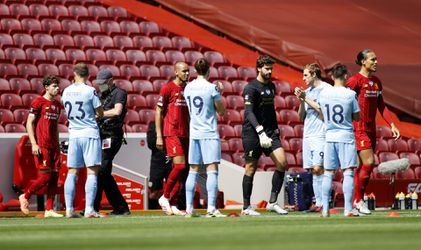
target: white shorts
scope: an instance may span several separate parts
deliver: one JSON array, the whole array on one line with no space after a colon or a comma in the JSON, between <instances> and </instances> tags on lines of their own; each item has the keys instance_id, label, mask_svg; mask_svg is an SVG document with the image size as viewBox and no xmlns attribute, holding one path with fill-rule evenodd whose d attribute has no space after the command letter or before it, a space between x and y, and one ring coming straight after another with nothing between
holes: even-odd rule
<instances>
[{"instance_id":1,"label":"white shorts","mask_svg":"<svg viewBox=\"0 0 421 250\"><path fill-rule=\"evenodd\" d=\"M98 165L101 165L102 157L102 147L100 138L72 138L74 139L69 139L69 143L67 159L67 163L68 167L73 168L77 168L90 167Z\"/></svg>"},{"instance_id":2,"label":"white shorts","mask_svg":"<svg viewBox=\"0 0 421 250\"><path fill-rule=\"evenodd\" d=\"M308 168L313 168L313 166L322 166L323 168L324 162L324 155L325 139L323 138L312 138L306 137L308 138L303 138L303 168L310 169Z\"/></svg>"},{"instance_id":3,"label":"white shorts","mask_svg":"<svg viewBox=\"0 0 421 250\"><path fill-rule=\"evenodd\" d=\"M190 139L189 150L189 156L188 160L190 164L198 165L205 164L205 165L215 163L219 163L221 159L221 146L220 139Z\"/></svg>"},{"instance_id":4,"label":"white shorts","mask_svg":"<svg viewBox=\"0 0 421 250\"><path fill-rule=\"evenodd\" d=\"M345 169L353 167L357 167L357 153L356 146L355 142L351 143L333 142L326 142L324 153L324 168L328 170L334 170L340 168Z\"/></svg>"}]
</instances>

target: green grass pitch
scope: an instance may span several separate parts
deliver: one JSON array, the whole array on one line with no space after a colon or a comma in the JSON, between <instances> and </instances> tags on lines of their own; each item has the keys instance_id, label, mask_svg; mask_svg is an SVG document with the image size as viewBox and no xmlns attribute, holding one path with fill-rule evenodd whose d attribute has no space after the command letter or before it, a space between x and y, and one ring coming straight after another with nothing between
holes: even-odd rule
<instances>
[{"instance_id":1,"label":"green grass pitch","mask_svg":"<svg viewBox=\"0 0 421 250\"><path fill-rule=\"evenodd\" d=\"M291 249L322 250L333 249L337 250L392 249L397 250L412 249L421 249L421 210L419 211L400 211L401 217L389 217L385 215L390 211L375 212L372 216L347 218L343 217L341 213L333 215L329 218L320 218L318 214L305 214L298 212L291 213L287 216L280 216L264 213L261 217L189 218L169 216L140 216L112 217L97 219L83 219L0 218L0 250L26 249L30 250L65 249L178 249L188 250L199 249L237 249L241 250L256 249Z\"/></svg>"}]
</instances>

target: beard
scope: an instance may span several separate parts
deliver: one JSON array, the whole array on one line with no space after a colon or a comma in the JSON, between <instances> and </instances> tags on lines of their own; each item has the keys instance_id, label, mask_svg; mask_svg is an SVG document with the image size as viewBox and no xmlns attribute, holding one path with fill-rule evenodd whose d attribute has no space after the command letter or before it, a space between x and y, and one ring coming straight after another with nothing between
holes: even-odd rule
<instances>
[{"instance_id":1,"label":"beard","mask_svg":"<svg viewBox=\"0 0 421 250\"><path fill-rule=\"evenodd\" d=\"M266 73L268 74L262 74L262 78L266 80L270 80L271 78L271 73Z\"/></svg>"}]
</instances>

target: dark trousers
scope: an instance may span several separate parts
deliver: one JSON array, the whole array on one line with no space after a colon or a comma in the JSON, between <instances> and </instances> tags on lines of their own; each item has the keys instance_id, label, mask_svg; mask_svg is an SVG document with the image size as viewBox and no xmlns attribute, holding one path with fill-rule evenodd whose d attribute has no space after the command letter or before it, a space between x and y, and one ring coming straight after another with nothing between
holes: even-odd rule
<instances>
[{"instance_id":1,"label":"dark trousers","mask_svg":"<svg viewBox=\"0 0 421 250\"><path fill-rule=\"evenodd\" d=\"M108 149L103 149L102 154L102 158L101 167L98 173L97 191L94 205L94 209L99 212L103 190L106 196L109 203L113 208L117 212L121 212L130 211L127 204L119 189L115 180L111 173L112 173L112 162L115 156L118 152L121 147L122 143L122 137L119 136L117 137L112 136L111 139L111 147Z\"/></svg>"}]
</instances>

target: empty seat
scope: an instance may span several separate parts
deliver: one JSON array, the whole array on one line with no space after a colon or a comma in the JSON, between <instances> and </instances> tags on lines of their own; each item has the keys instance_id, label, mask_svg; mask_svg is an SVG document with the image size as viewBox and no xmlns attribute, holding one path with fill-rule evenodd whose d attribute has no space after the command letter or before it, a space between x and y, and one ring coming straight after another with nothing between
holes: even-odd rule
<instances>
[{"instance_id":1,"label":"empty seat","mask_svg":"<svg viewBox=\"0 0 421 250\"><path fill-rule=\"evenodd\" d=\"M19 20L11 18L2 18L1 21L1 26L3 30L7 31L18 30L22 30L21 24Z\"/></svg>"},{"instance_id":2,"label":"empty seat","mask_svg":"<svg viewBox=\"0 0 421 250\"><path fill-rule=\"evenodd\" d=\"M26 127L19 123L9 123L11 124L6 124L4 127L6 133L26 133Z\"/></svg>"},{"instance_id":3,"label":"empty seat","mask_svg":"<svg viewBox=\"0 0 421 250\"><path fill-rule=\"evenodd\" d=\"M173 46L171 41L170 38L169 38L165 36L154 36L152 39L153 46L158 48L161 49L168 48L172 48Z\"/></svg>"},{"instance_id":4,"label":"empty seat","mask_svg":"<svg viewBox=\"0 0 421 250\"><path fill-rule=\"evenodd\" d=\"M108 68L112 73L114 77L116 76L120 76L121 74L119 68L113 65L101 65L99 68L99 70L104 70L102 69Z\"/></svg>"},{"instance_id":5,"label":"empty seat","mask_svg":"<svg viewBox=\"0 0 421 250\"><path fill-rule=\"evenodd\" d=\"M4 108L0 108L0 122L3 126L8 123L12 123L15 122L14 116L12 112L12 111L9 110Z\"/></svg>"},{"instance_id":6,"label":"empty seat","mask_svg":"<svg viewBox=\"0 0 421 250\"><path fill-rule=\"evenodd\" d=\"M58 124L58 131L61 133L68 133L68 127L66 125L62 124Z\"/></svg>"},{"instance_id":7,"label":"empty seat","mask_svg":"<svg viewBox=\"0 0 421 250\"><path fill-rule=\"evenodd\" d=\"M147 107L146 103L146 99L142 95L136 94L128 94L127 97L127 106L129 109L140 110L138 109L143 108Z\"/></svg>"},{"instance_id":8,"label":"empty seat","mask_svg":"<svg viewBox=\"0 0 421 250\"><path fill-rule=\"evenodd\" d=\"M19 95L12 93L4 93L0 95L1 102L1 106L5 108L11 109L13 107L23 107L23 105L21 97Z\"/></svg>"},{"instance_id":9,"label":"empty seat","mask_svg":"<svg viewBox=\"0 0 421 250\"><path fill-rule=\"evenodd\" d=\"M44 19L42 20L41 21L41 25L43 30L51 32L52 31L61 31L62 29L61 23L58 20L54 19Z\"/></svg>"},{"instance_id":10,"label":"empty seat","mask_svg":"<svg viewBox=\"0 0 421 250\"><path fill-rule=\"evenodd\" d=\"M225 114L223 117L219 117L218 115L218 121L223 122L221 123L231 124L229 125L241 124L242 122L241 116L239 112L233 109L227 109Z\"/></svg>"},{"instance_id":11,"label":"empty seat","mask_svg":"<svg viewBox=\"0 0 421 250\"><path fill-rule=\"evenodd\" d=\"M288 138L295 137L295 133L293 127L289 126L290 125L281 124L279 125L278 125L280 133L280 136L283 138Z\"/></svg>"},{"instance_id":12,"label":"empty seat","mask_svg":"<svg viewBox=\"0 0 421 250\"><path fill-rule=\"evenodd\" d=\"M409 148L407 143L406 140L402 139L394 140L396 139L390 139L387 141L390 151L395 152L402 152L409 151Z\"/></svg>"},{"instance_id":13,"label":"empty seat","mask_svg":"<svg viewBox=\"0 0 421 250\"><path fill-rule=\"evenodd\" d=\"M38 34L33 34L34 44L40 46L38 47L49 46L54 45L54 41L51 35L45 34L40 33Z\"/></svg>"},{"instance_id":14,"label":"empty seat","mask_svg":"<svg viewBox=\"0 0 421 250\"><path fill-rule=\"evenodd\" d=\"M9 82L6 79L0 78L0 93L9 92L11 90Z\"/></svg>"},{"instance_id":15,"label":"empty seat","mask_svg":"<svg viewBox=\"0 0 421 250\"><path fill-rule=\"evenodd\" d=\"M153 22L145 21L141 21L139 25L140 29L141 32L150 35L148 34L156 33L160 33L160 29L157 23Z\"/></svg>"},{"instance_id":16,"label":"empty seat","mask_svg":"<svg viewBox=\"0 0 421 250\"><path fill-rule=\"evenodd\" d=\"M143 109L139 111L139 115L140 119L143 124L148 124L155 121L155 110L153 109Z\"/></svg>"},{"instance_id":17,"label":"empty seat","mask_svg":"<svg viewBox=\"0 0 421 250\"><path fill-rule=\"evenodd\" d=\"M166 60L168 62L172 64L175 64L177 62L184 62L185 60L184 54L182 52L174 50L169 50L165 52Z\"/></svg>"},{"instance_id":18,"label":"empty seat","mask_svg":"<svg viewBox=\"0 0 421 250\"><path fill-rule=\"evenodd\" d=\"M30 81L31 89L37 93L41 95L45 89L42 84L43 78L35 77L33 77ZM34 66L36 70L36 68L33 64L32 66Z\"/></svg>"},{"instance_id":19,"label":"empty seat","mask_svg":"<svg viewBox=\"0 0 421 250\"><path fill-rule=\"evenodd\" d=\"M157 79L158 80L154 80L152 83L154 92L155 92L159 93L162 87L163 86L169 82L167 80Z\"/></svg>"},{"instance_id":20,"label":"empty seat","mask_svg":"<svg viewBox=\"0 0 421 250\"><path fill-rule=\"evenodd\" d=\"M249 80L253 79L257 77L257 73L255 68L253 67L245 67L241 66L237 68L238 74L239 77L245 80Z\"/></svg>"},{"instance_id":21,"label":"empty seat","mask_svg":"<svg viewBox=\"0 0 421 250\"><path fill-rule=\"evenodd\" d=\"M296 122L300 122L300 120L299 116L297 112L293 110L281 110L279 113L280 117L280 121L285 124L292 124Z\"/></svg>"},{"instance_id":22,"label":"empty seat","mask_svg":"<svg viewBox=\"0 0 421 250\"><path fill-rule=\"evenodd\" d=\"M299 107L301 102L300 101L295 95L288 95L284 97L284 98L286 105L287 108L290 109L298 110L298 106Z\"/></svg>"},{"instance_id":23,"label":"empty seat","mask_svg":"<svg viewBox=\"0 0 421 250\"><path fill-rule=\"evenodd\" d=\"M417 179L421 179L421 166L417 167L416 166L414 173L415 171L415 175Z\"/></svg>"},{"instance_id":24,"label":"empty seat","mask_svg":"<svg viewBox=\"0 0 421 250\"><path fill-rule=\"evenodd\" d=\"M151 108L149 109L154 109L156 108L156 104L158 100L159 96L158 94L148 94L146 97L146 103L147 107Z\"/></svg>"},{"instance_id":25,"label":"empty seat","mask_svg":"<svg viewBox=\"0 0 421 250\"><path fill-rule=\"evenodd\" d=\"M45 50L46 56L47 59L56 62L54 61L61 60L66 60L66 56L62 49L58 49L53 48Z\"/></svg>"},{"instance_id":26,"label":"empty seat","mask_svg":"<svg viewBox=\"0 0 421 250\"><path fill-rule=\"evenodd\" d=\"M420 159L418 155L412 152L402 152L404 153L400 153L399 156L401 158L407 158L409 160L409 164L413 166L420 165L421 163L420 164Z\"/></svg>"},{"instance_id":27,"label":"empty seat","mask_svg":"<svg viewBox=\"0 0 421 250\"><path fill-rule=\"evenodd\" d=\"M0 3L0 15L4 15L5 16L10 15L10 11L7 5L6 5L2 3Z\"/></svg>"},{"instance_id":28,"label":"empty seat","mask_svg":"<svg viewBox=\"0 0 421 250\"><path fill-rule=\"evenodd\" d=\"M138 23L137 23L133 21L128 20L124 20L120 22L120 24L121 32L128 33L128 34L133 33L140 33L140 29Z\"/></svg>"},{"instance_id":29,"label":"empty seat","mask_svg":"<svg viewBox=\"0 0 421 250\"><path fill-rule=\"evenodd\" d=\"M97 66L93 64L87 64L89 70L89 74L93 76L96 76L98 74L99 70ZM114 76L116 76L115 74Z\"/></svg>"},{"instance_id":30,"label":"empty seat","mask_svg":"<svg viewBox=\"0 0 421 250\"><path fill-rule=\"evenodd\" d=\"M230 151L233 152L243 152L244 150L241 138L230 138L228 141Z\"/></svg>"},{"instance_id":31,"label":"empty seat","mask_svg":"<svg viewBox=\"0 0 421 250\"><path fill-rule=\"evenodd\" d=\"M227 97L226 95L227 107L227 108L241 110L239 109L244 109L244 102L242 97L237 95L228 95Z\"/></svg>"},{"instance_id":32,"label":"empty seat","mask_svg":"<svg viewBox=\"0 0 421 250\"><path fill-rule=\"evenodd\" d=\"M302 151L300 151L296 153L295 156L296 160L296 164L302 167L303 167L303 155Z\"/></svg>"},{"instance_id":33,"label":"empty seat","mask_svg":"<svg viewBox=\"0 0 421 250\"><path fill-rule=\"evenodd\" d=\"M224 95L228 95L239 94L234 92L234 91L231 83L225 80L215 80L214 82L213 80L213 84L217 84L217 82L221 82L222 83L224 87L224 91L221 93Z\"/></svg>"},{"instance_id":34,"label":"empty seat","mask_svg":"<svg viewBox=\"0 0 421 250\"><path fill-rule=\"evenodd\" d=\"M33 31L38 31L42 29L40 21L36 20L38 19L30 18L25 18L21 20L22 29L28 32Z\"/></svg>"},{"instance_id":35,"label":"empty seat","mask_svg":"<svg viewBox=\"0 0 421 250\"><path fill-rule=\"evenodd\" d=\"M296 161L294 155L294 154L287 152L285 152L285 156L287 160L289 166L294 165L296 165Z\"/></svg>"},{"instance_id":36,"label":"empty seat","mask_svg":"<svg viewBox=\"0 0 421 250\"><path fill-rule=\"evenodd\" d=\"M396 179L415 179L415 174L413 169L409 168L404 171L400 171L396 173Z\"/></svg>"},{"instance_id":37,"label":"empty seat","mask_svg":"<svg viewBox=\"0 0 421 250\"><path fill-rule=\"evenodd\" d=\"M192 42L186 37L179 36L175 36L171 38L172 42L174 46L175 47L180 50L192 48L193 46Z\"/></svg>"},{"instance_id":38,"label":"empty seat","mask_svg":"<svg viewBox=\"0 0 421 250\"><path fill-rule=\"evenodd\" d=\"M388 161L393 160L399 159L398 155L394 153L390 152L382 152L378 155L380 163Z\"/></svg>"},{"instance_id":39,"label":"empty seat","mask_svg":"<svg viewBox=\"0 0 421 250\"><path fill-rule=\"evenodd\" d=\"M231 162L233 162L231 155L227 153L222 152L221 155L221 159Z\"/></svg>"},{"instance_id":40,"label":"empty seat","mask_svg":"<svg viewBox=\"0 0 421 250\"><path fill-rule=\"evenodd\" d=\"M274 80L273 82L275 85L277 94L282 95L287 95L292 94L292 92L290 84L287 82L278 80Z\"/></svg>"},{"instance_id":41,"label":"empty seat","mask_svg":"<svg viewBox=\"0 0 421 250\"><path fill-rule=\"evenodd\" d=\"M86 58L87 60L94 61L103 61L107 60L107 57L103 50L97 49L89 49L85 51Z\"/></svg>"},{"instance_id":42,"label":"empty seat","mask_svg":"<svg viewBox=\"0 0 421 250\"><path fill-rule=\"evenodd\" d=\"M131 77L139 77L141 75L139 69L139 68L134 65L129 64L125 64L120 66L120 71L122 76Z\"/></svg>"},{"instance_id":43,"label":"empty seat","mask_svg":"<svg viewBox=\"0 0 421 250\"><path fill-rule=\"evenodd\" d=\"M166 58L164 53L162 51L158 50L149 50L145 53L147 61L154 63L154 64L159 63L164 63L166 62Z\"/></svg>"},{"instance_id":44,"label":"empty seat","mask_svg":"<svg viewBox=\"0 0 421 250\"><path fill-rule=\"evenodd\" d=\"M231 138L235 137L235 132L232 126L224 124L219 124L218 127L219 134L220 138L225 138L223 139Z\"/></svg>"},{"instance_id":45,"label":"empty seat","mask_svg":"<svg viewBox=\"0 0 421 250\"><path fill-rule=\"evenodd\" d=\"M245 163L244 154L243 152L236 152L238 153L234 153L231 155L232 157L233 162L238 165L244 167Z\"/></svg>"},{"instance_id":46,"label":"empty seat","mask_svg":"<svg viewBox=\"0 0 421 250\"><path fill-rule=\"evenodd\" d=\"M39 75L44 75L42 76L49 75L58 75L59 73L59 71L57 67L53 64L40 64L39 63L38 68Z\"/></svg>"},{"instance_id":47,"label":"empty seat","mask_svg":"<svg viewBox=\"0 0 421 250\"><path fill-rule=\"evenodd\" d=\"M408 142L409 151L416 152L421 152L421 140L419 139L408 139L407 144Z\"/></svg>"},{"instance_id":48,"label":"empty seat","mask_svg":"<svg viewBox=\"0 0 421 250\"><path fill-rule=\"evenodd\" d=\"M106 56L107 60L112 61L127 61L126 55L123 51L115 49L110 49L106 51Z\"/></svg>"},{"instance_id":49,"label":"empty seat","mask_svg":"<svg viewBox=\"0 0 421 250\"><path fill-rule=\"evenodd\" d=\"M73 37L75 44L75 46L82 47L82 48L87 47L92 47L94 46L94 42L91 36L80 34L82 35L76 35Z\"/></svg>"},{"instance_id":50,"label":"empty seat","mask_svg":"<svg viewBox=\"0 0 421 250\"><path fill-rule=\"evenodd\" d=\"M31 86L28 80L24 78L11 78L9 81L12 90L21 95L22 92L30 92L31 90Z\"/></svg>"},{"instance_id":51,"label":"empty seat","mask_svg":"<svg viewBox=\"0 0 421 250\"><path fill-rule=\"evenodd\" d=\"M187 63L193 65L195 61L201 58L204 58L203 54L198 51L188 51L184 52L184 54L186 62Z\"/></svg>"},{"instance_id":52,"label":"empty seat","mask_svg":"<svg viewBox=\"0 0 421 250\"><path fill-rule=\"evenodd\" d=\"M115 46L121 49L127 48L131 48L134 47L133 42L131 38L127 36L118 35L113 37L113 41Z\"/></svg>"},{"instance_id":53,"label":"empty seat","mask_svg":"<svg viewBox=\"0 0 421 250\"><path fill-rule=\"evenodd\" d=\"M224 152L230 152L229 145L228 141L224 139L222 139L221 141L220 139L221 147L221 151Z\"/></svg>"},{"instance_id":54,"label":"empty seat","mask_svg":"<svg viewBox=\"0 0 421 250\"><path fill-rule=\"evenodd\" d=\"M19 64L17 67L18 73L19 75L26 76L38 76L39 72L38 73L38 69L35 65L31 64Z\"/></svg>"},{"instance_id":55,"label":"empty seat","mask_svg":"<svg viewBox=\"0 0 421 250\"><path fill-rule=\"evenodd\" d=\"M274 105L276 110L278 111L282 109L286 108L286 104L285 99L281 96L276 95L274 98Z\"/></svg>"},{"instance_id":56,"label":"empty seat","mask_svg":"<svg viewBox=\"0 0 421 250\"><path fill-rule=\"evenodd\" d=\"M127 80L120 79L116 79L115 81L114 79L114 84L118 87L122 89L123 89L128 92L132 92L133 91L133 87L131 82Z\"/></svg>"},{"instance_id":57,"label":"empty seat","mask_svg":"<svg viewBox=\"0 0 421 250\"><path fill-rule=\"evenodd\" d=\"M140 67L140 71L142 76L145 76L149 78L154 77L160 77L160 73L158 68L156 66L152 65L141 65Z\"/></svg>"},{"instance_id":58,"label":"empty seat","mask_svg":"<svg viewBox=\"0 0 421 250\"><path fill-rule=\"evenodd\" d=\"M89 6L88 9L89 16L98 17L108 17L108 13L106 9L102 6L95 5L93 6Z\"/></svg>"},{"instance_id":59,"label":"empty seat","mask_svg":"<svg viewBox=\"0 0 421 250\"><path fill-rule=\"evenodd\" d=\"M74 65L72 64L60 64L58 68L59 68L59 75L63 77L69 78L73 77L73 71ZM63 89L61 85L60 87L62 89Z\"/></svg>"},{"instance_id":60,"label":"empty seat","mask_svg":"<svg viewBox=\"0 0 421 250\"><path fill-rule=\"evenodd\" d=\"M51 16L60 17L65 16L69 16L68 10L67 9L64 5L58 4L52 4L54 5L49 5L48 8Z\"/></svg>"},{"instance_id":61,"label":"empty seat","mask_svg":"<svg viewBox=\"0 0 421 250\"><path fill-rule=\"evenodd\" d=\"M13 75L17 75L17 69L15 65L7 63L1 63L0 66L0 76L4 77L5 76Z\"/></svg>"},{"instance_id":62,"label":"empty seat","mask_svg":"<svg viewBox=\"0 0 421 250\"><path fill-rule=\"evenodd\" d=\"M21 33L16 33L18 34L14 34L13 37L14 43L19 46L22 47L25 45L34 45L33 37L27 34Z\"/></svg>"},{"instance_id":63,"label":"empty seat","mask_svg":"<svg viewBox=\"0 0 421 250\"><path fill-rule=\"evenodd\" d=\"M14 120L18 123L22 123L22 124L26 123L27 118L29 114L29 109L25 109L20 108L13 110ZM2 118L1 120L3 120Z\"/></svg>"},{"instance_id":64,"label":"empty seat","mask_svg":"<svg viewBox=\"0 0 421 250\"><path fill-rule=\"evenodd\" d=\"M111 6L107 9L108 12L108 16L113 17L128 17L128 14L126 9L121 7L117 7Z\"/></svg>"},{"instance_id":65,"label":"empty seat","mask_svg":"<svg viewBox=\"0 0 421 250\"><path fill-rule=\"evenodd\" d=\"M153 90L153 86L151 82L147 80L135 80L132 82L133 88L133 90L136 91L140 92L142 94L146 92L152 92Z\"/></svg>"},{"instance_id":66,"label":"empty seat","mask_svg":"<svg viewBox=\"0 0 421 250\"><path fill-rule=\"evenodd\" d=\"M161 77L164 77L168 79L172 77L174 77L175 73L174 72L174 66L172 65L161 65L159 68Z\"/></svg>"},{"instance_id":67,"label":"empty seat","mask_svg":"<svg viewBox=\"0 0 421 250\"><path fill-rule=\"evenodd\" d=\"M289 139L289 142L290 150L297 152L298 151L302 151L302 138L293 138Z\"/></svg>"},{"instance_id":68,"label":"empty seat","mask_svg":"<svg viewBox=\"0 0 421 250\"><path fill-rule=\"evenodd\" d=\"M80 23L82 31L84 31L88 33L95 32L101 32L101 28L99 23L95 21L91 20L84 20Z\"/></svg>"},{"instance_id":69,"label":"empty seat","mask_svg":"<svg viewBox=\"0 0 421 250\"><path fill-rule=\"evenodd\" d=\"M148 130L148 125L146 124L135 124L131 126L132 130L132 132L142 133L146 133ZM130 131L125 131L128 132Z\"/></svg>"},{"instance_id":70,"label":"empty seat","mask_svg":"<svg viewBox=\"0 0 421 250\"><path fill-rule=\"evenodd\" d=\"M54 35L54 37L53 37L55 45L63 47L66 46L73 46L75 45L72 36L64 34L56 34L58 35Z\"/></svg>"},{"instance_id":71,"label":"empty seat","mask_svg":"<svg viewBox=\"0 0 421 250\"><path fill-rule=\"evenodd\" d=\"M228 66L221 66L218 68L219 76L226 79L238 78L238 74L236 69L234 67Z\"/></svg>"},{"instance_id":72,"label":"empty seat","mask_svg":"<svg viewBox=\"0 0 421 250\"><path fill-rule=\"evenodd\" d=\"M244 88L248 83L246 81L240 80L234 80L232 83L232 85L233 91L240 95L242 95Z\"/></svg>"},{"instance_id":73,"label":"empty seat","mask_svg":"<svg viewBox=\"0 0 421 250\"><path fill-rule=\"evenodd\" d=\"M144 52L140 50L127 50L126 53L127 60L136 64L141 62L145 62L146 60L146 56Z\"/></svg>"},{"instance_id":74,"label":"empty seat","mask_svg":"<svg viewBox=\"0 0 421 250\"><path fill-rule=\"evenodd\" d=\"M93 38L95 46L100 47L102 50L105 47L114 47L114 43L111 37L103 35L98 35Z\"/></svg>"},{"instance_id":75,"label":"empty seat","mask_svg":"<svg viewBox=\"0 0 421 250\"><path fill-rule=\"evenodd\" d=\"M6 48L4 52L5 53L5 57L6 59L15 60L17 59L24 60L26 59L26 54L23 50L19 48L15 48L11 47L12 48Z\"/></svg>"},{"instance_id":76,"label":"empty seat","mask_svg":"<svg viewBox=\"0 0 421 250\"><path fill-rule=\"evenodd\" d=\"M25 4L17 3L13 3L9 5L10 14L14 16L29 15L29 9Z\"/></svg>"},{"instance_id":77,"label":"empty seat","mask_svg":"<svg viewBox=\"0 0 421 250\"><path fill-rule=\"evenodd\" d=\"M29 108L33 100L34 100L40 96L39 94L31 93L27 93L23 95L22 96L22 102L24 106Z\"/></svg>"},{"instance_id":78,"label":"empty seat","mask_svg":"<svg viewBox=\"0 0 421 250\"><path fill-rule=\"evenodd\" d=\"M2 33L0 33L0 46L9 45L13 45L14 43L12 37L10 35Z\"/></svg>"},{"instance_id":79,"label":"empty seat","mask_svg":"<svg viewBox=\"0 0 421 250\"><path fill-rule=\"evenodd\" d=\"M389 151L389 149L388 142L386 140L382 139L377 139L376 144L375 152L377 153L382 152Z\"/></svg>"},{"instance_id":80,"label":"empty seat","mask_svg":"<svg viewBox=\"0 0 421 250\"><path fill-rule=\"evenodd\" d=\"M46 56L44 50L43 50L39 48L29 48L25 50L27 60L46 60Z\"/></svg>"},{"instance_id":81,"label":"empty seat","mask_svg":"<svg viewBox=\"0 0 421 250\"><path fill-rule=\"evenodd\" d=\"M121 32L120 24L115 21L105 20L100 23L100 26L102 31L107 33L110 34L114 32Z\"/></svg>"},{"instance_id":82,"label":"empty seat","mask_svg":"<svg viewBox=\"0 0 421 250\"><path fill-rule=\"evenodd\" d=\"M146 36L136 36L134 37L133 38L133 42L134 46L140 48L144 48L149 47L149 48L153 47L152 39Z\"/></svg>"},{"instance_id":83,"label":"empty seat","mask_svg":"<svg viewBox=\"0 0 421 250\"><path fill-rule=\"evenodd\" d=\"M376 128L376 137L383 138L387 138L385 139L392 138L393 136L391 129L388 127L380 125L379 124Z\"/></svg>"},{"instance_id":84,"label":"empty seat","mask_svg":"<svg viewBox=\"0 0 421 250\"><path fill-rule=\"evenodd\" d=\"M62 20L61 22L63 30L68 31L66 32L80 31L82 30L81 27L80 23L78 21L69 19L64 19L66 20Z\"/></svg>"},{"instance_id":85,"label":"empty seat","mask_svg":"<svg viewBox=\"0 0 421 250\"><path fill-rule=\"evenodd\" d=\"M79 5L72 5L68 6L68 11L70 15L70 16L77 17L82 17L89 16L89 14L87 8L83 6Z\"/></svg>"},{"instance_id":86,"label":"empty seat","mask_svg":"<svg viewBox=\"0 0 421 250\"><path fill-rule=\"evenodd\" d=\"M128 109L125 117L124 122L125 123L129 125L136 123L140 123L140 120L138 112L134 111L136 110Z\"/></svg>"},{"instance_id":87,"label":"empty seat","mask_svg":"<svg viewBox=\"0 0 421 250\"><path fill-rule=\"evenodd\" d=\"M67 60L73 61L75 62L79 61L83 61L86 60L86 56L84 52L82 50L78 49L67 49L65 52Z\"/></svg>"},{"instance_id":88,"label":"empty seat","mask_svg":"<svg viewBox=\"0 0 421 250\"><path fill-rule=\"evenodd\" d=\"M203 53L205 59L212 65L225 63L225 60L222 54L216 51L207 51Z\"/></svg>"},{"instance_id":89,"label":"empty seat","mask_svg":"<svg viewBox=\"0 0 421 250\"><path fill-rule=\"evenodd\" d=\"M48 8L44 4L32 3L34 4L30 4L29 7L30 15L34 16L35 17L44 16L48 16L49 14Z\"/></svg>"}]
</instances>

